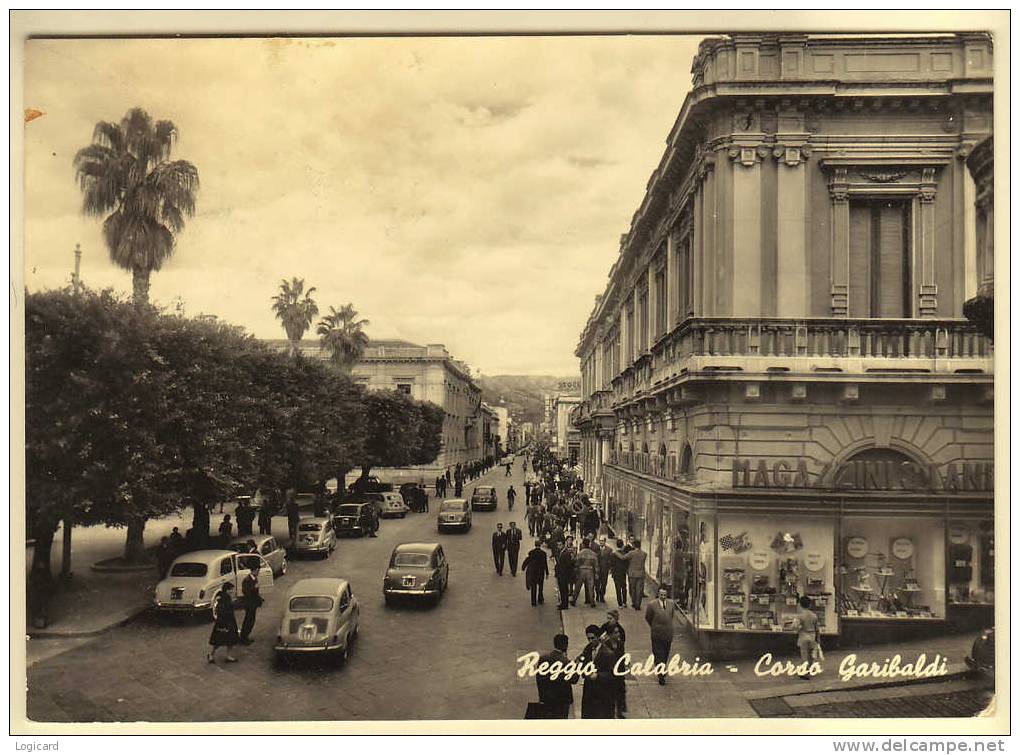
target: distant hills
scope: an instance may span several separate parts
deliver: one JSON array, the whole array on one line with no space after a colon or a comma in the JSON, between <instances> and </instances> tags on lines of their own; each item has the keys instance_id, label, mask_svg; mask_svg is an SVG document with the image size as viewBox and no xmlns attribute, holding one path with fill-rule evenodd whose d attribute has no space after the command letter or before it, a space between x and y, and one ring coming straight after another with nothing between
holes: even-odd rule
<instances>
[{"instance_id":1,"label":"distant hills","mask_svg":"<svg viewBox=\"0 0 1020 755\"><path fill-rule=\"evenodd\" d=\"M482 390L482 400L489 404L506 406L515 422L533 422L537 424L544 420L544 393L559 393L559 387L562 382L577 382L579 379L577 375L559 377L542 375L476 375L474 379Z\"/></svg>"}]
</instances>

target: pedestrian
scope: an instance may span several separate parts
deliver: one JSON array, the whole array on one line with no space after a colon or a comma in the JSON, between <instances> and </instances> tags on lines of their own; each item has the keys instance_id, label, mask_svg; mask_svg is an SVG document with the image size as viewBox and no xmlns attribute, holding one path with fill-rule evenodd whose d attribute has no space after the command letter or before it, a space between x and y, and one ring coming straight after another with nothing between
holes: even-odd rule
<instances>
[{"instance_id":1,"label":"pedestrian","mask_svg":"<svg viewBox=\"0 0 1020 755\"><path fill-rule=\"evenodd\" d=\"M172 551L176 554L182 552L184 545L184 538L179 531L179 527L173 527L168 539L169 545Z\"/></svg>"},{"instance_id":2,"label":"pedestrian","mask_svg":"<svg viewBox=\"0 0 1020 755\"><path fill-rule=\"evenodd\" d=\"M598 570L596 574L596 581L595 585L596 601L605 604L606 600L606 592L609 573L612 557L612 549L606 544L606 535L600 535L596 544L593 548L598 560Z\"/></svg>"},{"instance_id":3,"label":"pedestrian","mask_svg":"<svg viewBox=\"0 0 1020 755\"><path fill-rule=\"evenodd\" d=\"M599 529L600 519L599 514L596 508L589 504L584 515L582 530L585 535L593 540L597 537Z\"/></svg>"},{"instance_id":4,"label":"pedestrian","mask_svg":"<svg viewBox=\"0 0 1020 755\"><path fill-rule=\"evenodd\" d=\"M563 544L556 553L556 564L555 571L560 598L558 607L562 610L568 610L572 584L574 579L574 563L573 538L567 535Z\"/></svg>"},{"instance_id":5,"label":"pedestrian","mask_svg":"<svg viewBox=\"0 0 1020 755\"><path fill-rule=\"evenodd\" d=\"M419 483L418 487L418 491L421 502L421 506L424 513L429 513L430 509L430 496L424 484Z\"/></svg>"},{"instance_id":6,"label":"pedestrian","mask_svg":"<svg viewBox=\"0 0 1020 755\"><path fill-rule=\"evenodd\" d=\"M610 562L610 571L613 578L618 606L622 608L627 605L627 551L625 551L625 544L622 538L616 539L616 549L613 551Z\"/></svg>"},{"instance_id":7,"label":"pedestrian","mask_svg":"<svg viewBox=\"0 0 1020 755\"><path fill-rule=\"evenodd\" d=\"M508 510L512 511L515 502L516 496L516 492L512 484L509 487L507 492Z\"/></svg>"},{"instance_id":8,"label":"pedestrian","mask_svg":"<svg viewBox=\"0 0 1020 755\"><path fill-rule=\"evenodd\" d=\"M596 670L585 675L582 696L581 718L586 719L616 718L616 692L618 684L615 678L614 669L617 658L615 651L602 639L599 625L587 625L585 631L587 642L585 649L575 661L582 665L592 663Z\"/></svg>"},{"instance_id":9,"label":"pedestrian","mask_svg":"<svg viewBox=\"0 0 1020 755\"><path fill-rule=\"evenodd\" d=\"M657 598L646 607L645 618L650 627L651 643L654 661L656 666L660 664L667 665L669 661L670 650L674 632L674 618L678 611L675 602L668 598L668 590L664 587L659 587ZM658 673L658 681L660 685L665 685L667 676L663 673Z\"/></svg>"},{"instance_id":10,"label":"pedestrian","mask_svg":"<svg viewBox=\"0 0 1020 755\"><path fill-rule=\"evenodd\" d=\"M575 607L583 585L586 605L595 606L595 578L598 567L598 557L590 546L590 541L586 539L582 541L581 549L575 560L576 577L572 603Z\"/></svg>"},{"instance_id":11,"label":"pedestrian","mask_svg":"<svg viewBox=\"0 0 1020 755\"><path fill-rule=\"evenodd\" d=\"M505 476L511 476L511 463L507 463L505 466Z\"/></svg>"},{"instance_id":12,"label":"pedestrian","mask_svg":"<svg viewBox=\"0 0 1020 755\"><path fill-rule=\"evenodd\" d=\"M526 586L531 595L531 605L544 604L544 582L549 573L547 556L539 541L536 541L533 548L526 556L521 568L524 573Z\"/></svg>"},{"instance_id":13,"label":"pedestrian","mask_svg":"<svg viewBox=\"0 0 1020 755\"><path fill-rule=\"evenodd\" d=\"M626 554L627 562L627 574L629 590L633 608L640 611L643 596L645 575L645 567L647 559L647 555L641 548L640 540L633 540L633 550Z\"/></svg>"},{"instance_id":14,"label":"pedestrian","mask_svg":"<svg viewBox=\"0 0 1020 755\"><path fill-rule=\"evenodd\" d=\"M506 547L510 570L512 576L516 576L520 548L523 537L522 531L518 529L515 522L511 520L506 536Z\"/></svg>"},{"instance_id":15,"label":"pedestrian","mask_svg":"<svg viewBox=\"0 0 1020 755\"><path fill-rule=\"evenodd\" d=\"M607 620L600 628L604 636L616 638L614 649L619 657L626 653L626 633L624 627L619 622L619 611L611 608L607 613ZM626 718L627 707L626 700L626 677L622 674L616 676L617 681L616 700L616 718Z\"/></svg>"},{"instance_id":16,"label":"pedestrian","mask_svg":"<svg viewBox=\"0 0 1020 755\"><path fill-rule=\"evenodd\" d=\"M223 520L218 528L220 540L223 547L226 547L230 542L232 538L233 527L230 514L224 516Z\"/></svg>"},{"instance_id":17,"label":"pedestrian","mask_svg":"<svg viewBox=\"0 0 1020 755\"><path fill-rule=\"evenodd\" d=\"M458 477L455 482L454 492L455 494L454 498L459 498L462 496L463 488L463 484L462 479Z\"/></svg>"},{"instance_id":18,"label":"pedestrian","mask_svg":"<svg viewBox=\"0 0 1020 755\"><path fill-rule=\"evenodd\" d=\"M214 664L216 652L219 647L227 647L225 661L235 663L238 659L233 656L231 650L239 641L239 634L231 595L234 589L233 584L227 583L223 587L217 598L215 606L215 621L209 640L211 648L207 654L207 661Z\"/></svg>"},{"instance_id":19,"label":"pedestrian","mask_svg":"<svg viewBox=\"0 0 1020 755\"><path fill-rule=\"evenodd\" d=\"M507 534L503 531L503 527L502 523L497 523L496 530L492 535L491 541L494 563L497 574L502 576L507 548Z\"/></svg>"},{"instance_id":20,"label":"pedestrian","mask_svg":"<svg viewBox=\"0 0 1020 755\"><path fill-rule=\"evenodd\" d=\"M258 522L259 534L264 535L271 535L272 510L270 502L266 497L263 501L258 511Z\"/></svg>"},{"instance_id":21,"label":"pedestrian","mask_svg":"<svg viewBox=\"0 0 1020 755\"><path fill-rule=\"evenodd\" d=\"M240 536L248 535L249 536L253 534L253 525L255 517L255 511L249 500L242 500L235 511L235 517L237 524L237 534Z\"/></svg>"},{"instance_id":22,"label":"pedestrian","mask_svg":"<svg viewBox=\"0 0 1020 755\"><path fill-rule=\"evenodd\" d=\"M540 672L536 675L536 684L540 702L543 708L544 719L568 719L573 701L572 685L578 683L579 677L575 674L559 673L554 676L550 671ZM563 633L553 636L553 650L539 657L538 667L548 669L552 668L561 669L569 663L567 652L569 645L569 638Z\"/></svg>"},{"instance_id":23,"label":"pedestrian","mask_svg":"<svg viewBox=\"0 0 1020 755\"><path fill-rule=\"evenodd\" d=\"M258 580L258 566L254 565L242 582L242 602L245 612L240 632L239 641L246 645L253 644L250 636L255 624L257 610L263 605L264 601L260 595Z\"/></svg>"},{"instance_id":24,"label":"pedestrian","mask_svg":"<svg viewBox=\"0 0 1020 755\"><path fill-rule=\"evenodd\" d=\"M171 546L169 538L165 536L161 538L157 551L156 557L158 573L161 580L166 578L173 561L175 558L175 554Z\"/></svg>"},{"instance_id":25,"label":"pedestrian","mask_svg":"<svg viewBox=\"0 0 1020 755\"><path fill-rule=\"evenodd\" d=\"M289 539L292 543L296 540L298 524L300 519L300 513L293 488L286 491L285 505L288 522Z\"/></svg>"},{"instance_id":26,"label":"pedestrian","mask_svg":"<svg viewBox=\"0 0 1020 755\"><path fill-rule=\"evenodd\" d=\"M797 630L797 646L806 669L816 660L815 655L820 646L820 629L818 616L811 610L812 600L808 595L803 595L799 598L797 612L794 617L795 626ZM811 674L803 674L798 676L802 681L811 679Z\"/></svg>"}]
</instances>

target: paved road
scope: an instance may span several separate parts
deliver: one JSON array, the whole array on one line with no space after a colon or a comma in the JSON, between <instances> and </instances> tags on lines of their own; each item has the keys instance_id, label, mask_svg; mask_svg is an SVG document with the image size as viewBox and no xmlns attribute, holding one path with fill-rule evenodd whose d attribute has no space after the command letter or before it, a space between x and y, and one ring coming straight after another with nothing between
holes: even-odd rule
<instances>
[{"instance_id":1,"label":"paved road","mask_svg":"<svg viewBox=\"0 0 1020 755\"><path fill-rule=\"evenodd\" d=\"M252 646L238 649L239 663L210 665L205 660L210 625L200 620L161 620L149 615L34 665L28 671L28 716L37 721L129 721L486 719L522 717L526 703L535 698L533 680L517 679L515 658L532 649L546 650L561 625L554 600L532 609L519 572L517 578L495 575L488 541L496 521L509 522L505 492L511 481L519 492L524 487L519 461L509 479L499 467L465 488L468 495L475 484L495 484L501 496L497 513L477 513L469 534L436 534L434 505L431 514L409 514L405 520L385 520L378 538L342 540L335 554L326 561L291 561L288 574L278 580L260 612ZM333 575L349 578L362 606L362 628L349 663L342 668L312 660L279 669L274 663L272 649L287 589L299 578ZM381 592L382 575L394 544L412 540L441 541L451 563L450 587L438 607L385 607ZM524 524L520 498L514 512L519 525Z\"/></svg>"}]
</instances>

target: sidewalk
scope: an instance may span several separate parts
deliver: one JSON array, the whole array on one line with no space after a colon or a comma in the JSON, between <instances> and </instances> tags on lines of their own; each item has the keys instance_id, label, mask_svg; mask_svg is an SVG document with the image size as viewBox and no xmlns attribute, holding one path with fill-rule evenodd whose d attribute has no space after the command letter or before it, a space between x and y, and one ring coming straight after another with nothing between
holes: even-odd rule
<instances>
[{"instance_id":1,"label":"sidewalk","mask_svg":"<svg viewBox=\"0 0 1020 755\"><path fill-rule=\"evenodd\" d=\"M706 677L674 676L661 687L655 677L627 677L628 718L670 718L705 717L706 709L712 710L711 717L757 717L769 709L771 700L779 700L787 708L848 701L847 695L856 690L859 696L872 697L883 694L873 691L896 689L896 697L928 695L940 689L939 684L970 685L960 681L966 669L964 659L969 653L974 636L964 634L883 645L826 650L822 673L807 681L792 677L759 676L754 672L758 658L713 662L714 674ZM631 663L643 662L651 653L650 635L644 616L645 600L640 611L616 605L611 579L606 604L593 608L580 604L561 612L563 631L570 639L570 656L575 657L585 645L584 629L588 624L604 624L608 609L617 608L627 637L626 650L631 656ZM857 656L856 663L881 663L897 654L901 655L901 664L913 663L922 652L930 662L937 653L947 659L947 675L930 679L915 679L904 677L841 680L838 670L843 659L852 654ZM699 652L689 626L685 623L677 628L671 653L693 663ZM790 653L776 656L774 661L799 660L795 655L792 636ZM579 701L574 715L580 717ZM555 585L550 597L555 599Z\"/></svg>"}]
</instances>

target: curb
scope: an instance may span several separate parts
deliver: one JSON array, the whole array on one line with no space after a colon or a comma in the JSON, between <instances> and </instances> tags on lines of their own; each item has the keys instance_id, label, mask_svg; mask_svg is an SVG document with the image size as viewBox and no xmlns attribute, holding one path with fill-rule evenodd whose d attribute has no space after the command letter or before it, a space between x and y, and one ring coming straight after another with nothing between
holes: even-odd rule
<instances>
[{"instance_id":1,"label":"curb","mask_svg":"<svg viewBox=\"0 0 1020 755\"><path fill-rule=\"evenodd\" d=\"M107 624L96 629L88 630L70 630L30 629L27 633L28 638L34 640L83 638L97 636L115 628L125 625L151 608L149 601L143 604L135 606L122 612L118 617L114 618Z\"/></svg>"}]
</instances>

